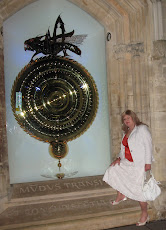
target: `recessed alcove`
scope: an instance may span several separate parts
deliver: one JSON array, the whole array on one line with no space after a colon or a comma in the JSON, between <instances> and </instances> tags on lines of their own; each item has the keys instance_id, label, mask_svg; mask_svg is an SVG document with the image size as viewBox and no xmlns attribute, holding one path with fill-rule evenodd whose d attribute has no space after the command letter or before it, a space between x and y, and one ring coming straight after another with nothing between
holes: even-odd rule
<instances>
[{"instance_id":1,"label":"recessed alcove","mask_svg":"<svg viewBox=\"0 0 166 230\"><path fill-rule=\"evenodd\" d=\"M49 153L49 144L35 139L27 134L17 123L12 111L11 102L11 91L15 80L19 73L30 61L32 56L36 51L24 51L24 41L33 37L45 35L48 29L53 37L54 25L60 14L65 27L66 34L74 30L74 36L84 36L83 40L79 46L81 50L81 56L66 50L70 58L76 61L87 69L95 81L99 97L99 104L96 116L92 124L85 133L78 138L67 143L68 144L69 152L65 158L61 160L62 166L59 172L65 173L66 177L78 177L100 175L104 174L105 169L109 166L111 159L110 132L109 127L108 97L107 86L105 43L106 39L105 34L104 27L100 24L84 11L79 8L75 5L65 0L61 1L51 0L47 1L39 0L25 7L6 20L3 24L4 52L5 80L6 106L7 137L10 180L10 184L49 180L52 179L57 179L56 175L59 171L58 164L58 160L51 157ZM42 54L38 54L35 58L39 58ZM57 32L61 32L59 27ZM63 56L63 52L59 54Z\"/></svg>"}]
</instances>

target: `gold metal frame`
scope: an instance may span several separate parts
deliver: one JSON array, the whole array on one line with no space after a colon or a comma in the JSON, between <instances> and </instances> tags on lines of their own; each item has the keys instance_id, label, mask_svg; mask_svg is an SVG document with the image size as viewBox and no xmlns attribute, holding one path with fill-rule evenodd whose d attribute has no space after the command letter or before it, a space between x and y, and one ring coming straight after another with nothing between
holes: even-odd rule
<instances>
[{"instance_id":1,"label":"gold metal frame","mask_svg":"<svg viewBox=\"0 0 166 230\"><path fill-rule=\"evenodd\" d=\"M17 77L13 85L11 95L11 104L14 115L19 125L31 136L41 141L52 143L53 154L57 158L64 157L66 154L66 148L65 143L78 137L84 133L90 126L95 118L97 112L99 100L98 99L98 91L95 82L89 72L79 63L71 59L64 57L45 56L29 63L28 65L24 67ZM19 106L16 107L16 93L20 93L21 99ZM59 154L56 152L59 148Z\"/></svg>"}]
</instances>

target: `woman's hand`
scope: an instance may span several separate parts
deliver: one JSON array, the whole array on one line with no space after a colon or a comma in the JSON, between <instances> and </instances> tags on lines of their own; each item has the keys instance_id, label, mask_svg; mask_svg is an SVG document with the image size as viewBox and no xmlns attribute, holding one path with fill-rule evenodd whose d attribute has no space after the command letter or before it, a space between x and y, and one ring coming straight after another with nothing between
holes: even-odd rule
<instances>
[{"instance_id":1,"label":"woman's hand","mask_svg":"<svg viewBox=\"0 0 166 230\"><path fill-rule=\"evenodd\" d=\"M114 161L112 162L110 166L115 166L116 164L120 165L120 162L121 158L120 157L118 158Z\"/></svg>"},{"instance_id":2,"label":"woman's hand","mask_svg":"<svg viewBox=\"0 0 166 230\"><path fill-rule=\"evenodd\" d=\"M145 164L145 171L147 171L151 170L151 164Z\"/></svg>"}]
</instances>

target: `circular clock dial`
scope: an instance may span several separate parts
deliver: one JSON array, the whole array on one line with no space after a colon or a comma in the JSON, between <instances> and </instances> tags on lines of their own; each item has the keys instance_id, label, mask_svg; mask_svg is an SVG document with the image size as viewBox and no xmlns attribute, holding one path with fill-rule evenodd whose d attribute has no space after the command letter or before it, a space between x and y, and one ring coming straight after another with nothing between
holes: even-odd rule
<instances>
[{"instance_id":1,"label":"circular clock dial","mask_svg":"<svg viewBox=\"0 0 166 230\"><path fill-rule=\"evenodd\" d=\"M28 64L18 75L13 85L11 96L11 102L13 111L17 121L22 128L28 133L39 140L47 142L64 141L71 141L84 133L91 124L95 118L98 106L98 94L96 85L92 77L84 67L75 61L71 59L59 57L48 56L46 57L40 58Z\"/></svg>"}]
</instances>

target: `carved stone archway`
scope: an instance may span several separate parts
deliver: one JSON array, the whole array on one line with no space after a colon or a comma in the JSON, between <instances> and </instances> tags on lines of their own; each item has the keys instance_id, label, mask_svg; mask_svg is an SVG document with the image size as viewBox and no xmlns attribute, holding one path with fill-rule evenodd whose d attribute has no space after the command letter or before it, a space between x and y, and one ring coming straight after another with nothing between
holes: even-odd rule
<instances>
[{"instance_id":1,"label":"carved stone archway","mask_svg":"<svg viewBox=\"0 0 166 230\"><path fill-rule=\"evenodd\" d=\"M106 50L107 70L110 116L110 128L113 157L115 157L119 150L121 136L120 115L126 108L130 108L138 114L142 121L148 124L151 130L154 141L154 154L156 158L155 175L159 180L166 181L165 166L166 158L164 155L166 147L164 140L166 129L162 127L162 121L166 122L166 105L161 101L161 97L165 96L166 87L165 80L166 73L165 68L165 47L165 40L153 42L155 38L154 33L153 13L156 5L161 1L153 0L128 0L124 1L120 0L69 0L88 13L104 26L106 37L108 32L111 32L112 36L111 42L106 41ZM4 76L3 51L3 21L27 5L35 1L33 0L27 0L23 1L17 0L10 1L6 0L0 0L0 25L1 29L0 42L0 119L0 134L2 138L0 140L0 207L1 218L6 220L2 227L9 225L8 229L16 227L17 229L21 228L28 229L32 225L36 225L35 229L45 229L46 225L49 230L58 223L59 229L73 229L73 226L79 226L79 229L87 228L89 220L93 229L109 228L127 224L117 213L115 214L116 220L110 216L113 211L108 211L108 197L115 192L102 183L101 177L90 178L72 181L68 181L66 185L62 182L58 185L46 184L44 183L36 184L36 193L32 195L30 192L35 184L28 183L20 186L10 186L9 181L7 150L6 121L5 110ZM75 216L71 220L68 216L54 220L53 217L40 221L34 217L38 212L44 216L46 211L54 212L57 208L61 211L72 210ZM164 206L166 200L166 196L163 189L163 194L159 200L153 205L151 211L154 219L158 219L157 212L160 218L165 215ZM139 215L139 210L137 206L131 202L129 205L128 214L122 210L123 217L130 217L131 224L135 222ZM88 215L81 215L81 211L78 207L78 203L73 203L79 199L79 205L84 205L85 209L95 207L95 210L101 210ZM18 206L24 214L27 214L26 218L22 216L20 222L15 223L14 220ZM48 193L48 188L58 187L62 188L59 193ZM70 190L70 186L74 186L70 193L64 194L65 186ZM58 206L48 206L51 201L58 202ZM92 196L99 200L98 196L101 198L99 203L91 198ZM66 202L73 199L73 196L75 200L70 205ZM80 192L75 188L82 184ZM73 210L77 210L80 214L76 216ZM46 193L41 193L42 189L46 189ZM16 224L11 226L12 221ZM92 186L87 188L87 184ZM44 210L44 206L49 208ZM65 200L66 203L60 203Z\"/></svg>"}]
</instances>

